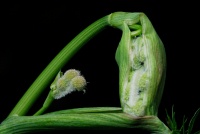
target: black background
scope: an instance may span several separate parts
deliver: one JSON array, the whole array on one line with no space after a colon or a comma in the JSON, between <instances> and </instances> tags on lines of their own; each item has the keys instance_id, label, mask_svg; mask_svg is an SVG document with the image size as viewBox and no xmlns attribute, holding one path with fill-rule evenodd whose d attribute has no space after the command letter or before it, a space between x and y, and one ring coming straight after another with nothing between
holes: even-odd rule
<instances>
[{"instance_id":1,"label":"black background","mask_svg":"<svg viewBox=\"0 0 200 134\"><path fill-rule=\"evenodd\" d=\"M196 4L191 1L187 3L181 2L174 3L169 1L162 1L151 0L147 1L123 0L108 0L106 1L55 1L43 3L37 2L13 2L5 4L3 12L1 30L0 65L0 121L3 121L25 92L32 83L48 64L64 46L80 32L89 25L100 18L113 12L119 11L130 12L144 12L149 18L165 46L167 57L167 75L165 87L159 110L159 116L165 123L165 108L170 112L173 104L179 126L184 115L190 119L196 110L200 107L199 86L199 51L198 47L199 43L198 10L195 6ZM105 106L120 106L118 91L118 67L115 60L115 52L121 37L121 31L110 27L100 33L87 43L65 66L62 71L72 68L80 70L88 82L86 95L76 91L68 96L60 100L54 102L47 112L64 109L82 107ZM46 90L30 111L29 115L33 114L42 104L48 91ZM198 124L200 124L200 118L198 117L195 127L195 131L199 129Z\"/></svg>"}]
</instances>

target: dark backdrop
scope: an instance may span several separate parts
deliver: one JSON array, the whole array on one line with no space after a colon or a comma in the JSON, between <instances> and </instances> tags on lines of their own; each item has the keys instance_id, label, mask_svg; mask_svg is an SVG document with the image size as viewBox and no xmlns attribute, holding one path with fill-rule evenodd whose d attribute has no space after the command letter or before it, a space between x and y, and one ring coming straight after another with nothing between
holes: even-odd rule
<instances>
[{"instance_id":1,"label":"dark backdrop","mask_svg":"<svg viewBox=\"0 0 200 134\"><path fill-rule=\"evenodd\" d=\"M98 19L113 12L119 11L132 12L144 12L149 18L165 46L167 57L167 75L165 87L159 110L159 116L164 122L166 117L165 108L170 112L173 104L177 119L180 124L184 115L190 119L196 110L200 107L199 86L199 52L198 48L199 42L199 29L197 19L198 18L197 9L192 1L187 3L181 2L177 3L152 0L148 1L120 0L108 0L106 1L70 1L62 2L58 1L42 3L38 2L29 3L25 2L14 2L5 4L2 19L2 28L0 54L0 121L3 121L27 89L42 71L61 49L80 32L89 25ZM118 67L115 60L115 52L121 37L121 31L113 28L107 28L95 37L82 48L65 66L62 71L72 68L78 69L84 75L88 82L86 95L76 91L68 96L60 100L54 102L48 111L81 107L104 106L120 106L118 91ZM29 112L31 116L41 105L48 91L46 91ZM199 117L196 123L200 125L200 118ZM200 129L195 125L195 130Z\"/></svg>"}]
</instances>

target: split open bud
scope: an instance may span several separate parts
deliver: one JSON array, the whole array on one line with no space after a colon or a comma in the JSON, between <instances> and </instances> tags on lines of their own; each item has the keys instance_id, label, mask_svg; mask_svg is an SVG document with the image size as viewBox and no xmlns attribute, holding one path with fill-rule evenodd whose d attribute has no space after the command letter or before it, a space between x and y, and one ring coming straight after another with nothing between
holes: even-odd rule
<instances>
[{"instance_id":1,"label":"split open bud","mask_svg":"<svg viewBox=\"0 0 200 134\"><path fill-rule=\"evenodd\" d=\"M55 79L51 85L50 87L52 91L52 95L55 99L59 99L74 91L84 91L85 93L85 87L87 84L86 80L85 79L80 73L80 71L73 69L69 69L71 70L67 70L64 74L60 71L57 75Z\"/></svg>"},{"instance_id":2,"label":"split open bud","mask_svg":"<svg viewBox=\"0 0 200 134\"><path fill-rule=\"evenodd\" d=\"M123 111L130 114L134 116L157 115L158 108L162 95L165 81L166 69L166 58L164 46L162 42L153 27L150 21L144 13L133 13L121 12L117 12L110 15L109 20L110 25L114 27L118 28L122 30L122 37L116 52L116 60L119 67L119 80L120 96L120 100Z\"/></svg>"}]
</instances>

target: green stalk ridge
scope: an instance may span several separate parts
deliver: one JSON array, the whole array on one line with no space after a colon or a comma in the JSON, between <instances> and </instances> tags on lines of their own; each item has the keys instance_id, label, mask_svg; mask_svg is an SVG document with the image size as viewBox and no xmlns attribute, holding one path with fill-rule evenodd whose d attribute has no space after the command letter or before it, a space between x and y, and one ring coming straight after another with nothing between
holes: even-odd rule
<instances>
[{"instance_id":1,"label":"green stalk ridge","mask_svg":"<svg viewBox=\"0 0 200 134\"><path fill-rule=\"evenodd\" d=\"M107 25L108 27L108 16L104 16L106 17L103 17L93 23L86 28L80 33L62 49L58 54L48 65L36 79L28 89L16 105L8 116L17 115L25 115L43 91L45 90L52 80L60 70L71 58L79 49L93 37L98 33L103 30Z\"/></svg>"},{"instance_id":2,"label":"green stalk ridge","mask_svg":"<svg viewBox=\"0 0 200 134\"><path fill-rule=\"evenodd\" d=\"M138 117L136 118L125 113L121 111L120 110L119 112L120 108L111 107L105 108L107 107L103 107L101 108L96 107L94 108L73 109L73 111L69 110L70 111L66 110L67 111L60 113L59 111L58 113L54 112L54 114L47 114L36 116L13 116L6 119L0 126L0 130L1 134L20 134L32 132L46 131L59 130L71 130L76 129L76 130L80 129L89 130L114 130L112 129L119 130L125 129L140 130L145 130L153 134L161 134L159 133L167 134L171 134L171 132L162 122L158 117L154 116L150 116Z\"/></svg>"}]
</instances>

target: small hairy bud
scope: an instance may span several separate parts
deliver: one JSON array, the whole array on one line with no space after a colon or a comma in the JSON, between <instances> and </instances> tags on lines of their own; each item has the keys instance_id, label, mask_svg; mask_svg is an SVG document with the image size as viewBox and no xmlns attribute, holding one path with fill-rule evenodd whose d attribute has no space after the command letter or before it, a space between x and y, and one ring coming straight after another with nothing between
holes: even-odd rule
<instances>
[{"instance_id":1,"label":"small hairy bud","mask_svg":"<svg viewBox=\"0 0 200 134\"><path fill-rule=\"evenodd\" d=\"M67 80L71 80L75 77L80 75L80 71L74 69L70 69L65 72L63 77Z\"/></svg>"},{"instance_id":2,"label":"small hairy bud","mask_svg":"<svg viewBox=\"0 0 200 134\"><path fill-rule=\"evenodd\" d=\"M77 91L81 91L84 90L85 87L87 83L86 82L85 78L82 76L78 76L74 77L71 81L72 87L76 89Z\"/></svg>"},{"instance_id":3,"label":"small hairy bud","mask_svg":"<svg viewBox=\"0 0 200 134\"><path fill-rule=\"evenodd\" d=\"M59 79L58 78L57 84L56 84L58 89L60 90L64 90L68 85L68 83L63 77Z\"/></svg>"},{"instance_id":4,"label":"small hairy bud","mask_svg":"<svg viewBox=\"0 0 200 134\"><path fill-rule=\"evenodd\" d=\"M84 90L87 83L84 77L82 75L81 77L80 71L74 69L71 69L67 70L64 74L63 76L63 73L59 72L54 81L51 85L50 87L52 91L52 94L55 99L59 99L74 91L84 91L85 93L85 90Z\"/></svg>"}]
</instances>

